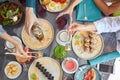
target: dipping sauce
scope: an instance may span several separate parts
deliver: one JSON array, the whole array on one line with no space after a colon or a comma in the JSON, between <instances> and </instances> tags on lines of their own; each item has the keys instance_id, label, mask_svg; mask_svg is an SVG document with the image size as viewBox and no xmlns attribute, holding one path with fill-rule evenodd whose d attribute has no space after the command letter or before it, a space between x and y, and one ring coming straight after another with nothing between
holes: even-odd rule
<instances>
[{"instance_id":1,"label":"dipping sauce","mask_svg":"<svg viewBox=\"0 0 120 80\"><path fill-rule=\"evenodd\" d=\"M62 63L62 67L63 71L69 74L72 74L76 72L78 68L79 65L77 60L76 59L71 57L68 57L64 59ZM66 80L66 79L65 78L65 80Z\"/></svg>"},{"instance_id":2,"label":"dipping sauce","mask_svg":"<svg viewBox=\"0 0 120 80\"><path fill-rule=\"evenodd\" d=\"M71 71L75 70L76 66L76 63L72 60L67 60L65 64L65 68L70 71Z\"/></svg>"}]
</instances>

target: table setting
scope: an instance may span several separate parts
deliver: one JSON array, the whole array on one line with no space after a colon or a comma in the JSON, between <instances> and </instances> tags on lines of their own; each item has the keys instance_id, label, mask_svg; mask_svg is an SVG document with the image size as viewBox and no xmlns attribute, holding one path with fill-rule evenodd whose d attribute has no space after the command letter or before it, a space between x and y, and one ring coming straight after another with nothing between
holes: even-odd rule
<instances>
[{"instance_id":1,"label":"table setting","mask_svg":"<svg viewBox=\"0 0 120 80\"><path fill-rule=\"evenodd\" d=\"M14 13L18 15L9 15L15 23L12 22L4 23L3 16L0 15L0 21L7 33L9 34L19 42L23 45L25 53L26 52L27 52L28 58L22 57L18 54L15 53L15 48L13 44L0 38L0 80L108 80L109 75L113 74L112 73L108 74L102 72L98 69L97 64L104 63L108 64L113 61L112 66L114 65L114 59L115 59L120 56L118 51L117 53L116 48L116 33L109 33L99 34L89 31L84 31L82 32L78 31L73 34L74 35L69 35L68 32L67 28L69 27L70 23L68 16L69 15L65 15L61 17L56 20L56 16L62 11L69 7L71 0L60 0L60 2L56 0L37 0L36 3L36 8L37 10L36 15L42 24L43 25L40 25L36 23L33 25L31 30L30 35L28 35L25 29L24 21L25 17L25 0L2 0L0 3L1 7L0 5L0 12L1 14L1 9L6 3L6 5L11 3L19 5L18 10L16 12L20 11L20 15L19 13ZM85 15L84 17L83 15L84 21L79 21L78 18L76 20L76 14L78 17L76 10L73 11L73 22L76 22L84 24L90 23L86 21L89 20L89 16L87 19L87 14L89 14L85 11L87 7L85 3L84 2L83 6L84 8L83 12ZM12 18L14 18L17 17L16 21ZM5 12L6 14L2 14L4 15L8 15L7 14L7 12ZM12 11L7 11L9 12L8 13Z\"/></svg>"}]
</instances>

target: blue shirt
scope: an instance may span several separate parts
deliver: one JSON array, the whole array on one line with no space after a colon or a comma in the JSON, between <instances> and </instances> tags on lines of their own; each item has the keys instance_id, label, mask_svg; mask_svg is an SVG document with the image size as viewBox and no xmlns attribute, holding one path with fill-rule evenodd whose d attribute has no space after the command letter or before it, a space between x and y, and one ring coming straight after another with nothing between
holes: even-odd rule
<instances>
[{"instance_id":1,"label":"blue shirt","mask_svg":"<svg viewBox=\"0 0 120 80\"><path fill-rule=\"evenodd\" d=\"M5 31L2 27L2 25L0 25L0 35L4 33L5 33Z\"/></svg>"},{"instance_id":2,"label":"blue shirt","mask_svg":"<svg viewBox=\"0 0 120 80\"><path fill-rule=\"evenodd\" d=\"M32 7L34 9L34 13L36 13L36 0L26 0L26 7Z\"/></svg>"}]
</instances>

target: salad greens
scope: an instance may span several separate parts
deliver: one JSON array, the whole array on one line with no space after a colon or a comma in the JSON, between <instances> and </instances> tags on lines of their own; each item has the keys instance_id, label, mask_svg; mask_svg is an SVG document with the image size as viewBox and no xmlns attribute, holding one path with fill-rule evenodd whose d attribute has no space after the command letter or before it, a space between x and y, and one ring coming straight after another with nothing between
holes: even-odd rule
<instances>
[{"instance_id":1,"label":"salad greens","mask_svg":"<svg viewBox=\"0 0 120 80\"><path fill-rule=\"evenodd\" d=\"M21 9L16 3L10 2L6 2L0 5L0 18L3 18L2 19L2 21L1 21L4 26L9 25L11 25L12 23L12 25L18 22L18 20L19 22L22 16L22 12ZM16 20L13 19L16 17ZM0 20L1 20L1 19L0 19Z\"/></svg>"}]
</instances>

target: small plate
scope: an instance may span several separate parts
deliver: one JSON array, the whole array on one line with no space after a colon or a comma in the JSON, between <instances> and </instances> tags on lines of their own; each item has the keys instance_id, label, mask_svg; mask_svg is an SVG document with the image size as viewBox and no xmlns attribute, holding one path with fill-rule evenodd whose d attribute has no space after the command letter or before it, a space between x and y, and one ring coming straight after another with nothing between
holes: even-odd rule
<instances>
[{"instance_id":1,"label":"small plate","mask_svg":"<svg viewBox=\"0 0 120 80\"><path fill-rule=\"evenodd\" d=\"M62 63L62 68L66 73L71 74L75 73L78 69L78 61L75 59L71 57L67 57L67 59L66 57ZM76 66L74 70L72 71L68 71L65 67L65 62L68 60L73 60L75 62Z\"/></svg>"},{"instance_id":2,"label":"small plate","mask_svg":"<svg viewBox=\"0 0 120 80\"><path fill-rule=\"evenodd\" d=\"M14 79L18 77L21 73L22 72L22 68L20 64L19 63L15 61L10 61L12 62L9 62L6 66L4 70L6 76L10 79ZM8 65L11 65L9 64L14 64L18 66L19 68L19 70L17 74L13 76L9 76L7 73L7 69L6 69Z\"/></svg>"},{"instance_id":3,"label":"small plate","mask_svg":"<svg viewBox=\"0 0 120 80\"><path fill-rule=\"evenodd\" d=\"M98 70L94 67L88 65L84 65L84 66L79 67L78 71L75 73L74 80L84 80L84 74L91 68L93 68L95 71L96 75L96 79L94 80L102 80L101 76Z\"/></svg>"},{"instance_id":4,"label":"small plate","mask_svg":"<svg viewBox=\"0 0 120 80\"><path fill-rule=\"evenodd\" d=\"M56 37L56 39L57 43L64 46L68 43L70 43L70 42L72 38L71 35L70 37L67 31L68 30L62 30L60 31L59 31Z\"/></svg>"}]
</instances>

